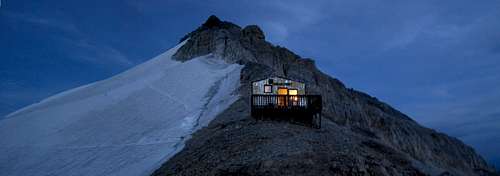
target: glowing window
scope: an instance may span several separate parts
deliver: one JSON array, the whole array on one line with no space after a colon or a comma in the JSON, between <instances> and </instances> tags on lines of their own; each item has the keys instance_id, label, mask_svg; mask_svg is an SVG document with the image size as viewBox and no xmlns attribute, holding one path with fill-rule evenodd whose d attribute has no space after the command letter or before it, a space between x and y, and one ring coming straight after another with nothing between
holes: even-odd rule
<instances>
[{"instance_id":1,"label":"glowing window","mask_svg":"<svg viewBox=\"0 0 500 176\"><path fill-rule=\"evenodd\" d=\"M264 93L272 93L272 85L264 85Z\"/></svg>"},{"instance_id":2,"label":"glowing window","mask_svg":"<svg viewBox=\"0 0 500 176\"><path fill-rule=\"evenodd\" d=\"M289 95L298 95L298 90L296 89L289 89L288 92Z\"/></svg>"},{"instance_id":3,"label":"glowing window","mask_svg":"<svg viewBox=\"0 0 500 176\"><path fill-rule=\"evenodd\" d=\"M288 93L288 89L286 88L279 88L278 91L278 95L287 95Z\"/></svg>"}]
</instances>

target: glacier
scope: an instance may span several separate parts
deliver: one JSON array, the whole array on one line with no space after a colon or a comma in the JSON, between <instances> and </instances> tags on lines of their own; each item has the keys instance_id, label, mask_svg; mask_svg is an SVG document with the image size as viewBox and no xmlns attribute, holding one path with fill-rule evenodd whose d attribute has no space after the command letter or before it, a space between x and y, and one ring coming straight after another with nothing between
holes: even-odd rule
<instances>
[{"instance_id":1,"label":"glacier","mask_svg":"<svg viewBox=\"0 0 500 176\"><path fill-rule=\"evenodd\" d=\"M236 64L229 64L213 55L202 56L183 62L173 60L172 55L185 43L181 43L166 52L146 62L110 78L73 89L53 96L10 114L0 121L0 175L141 175L148 175L183 148L185 141L198 129L206 125L218 114L239 98L237 91L240 85L240 72L243 66Z\"/></svg>"}]
</instances>

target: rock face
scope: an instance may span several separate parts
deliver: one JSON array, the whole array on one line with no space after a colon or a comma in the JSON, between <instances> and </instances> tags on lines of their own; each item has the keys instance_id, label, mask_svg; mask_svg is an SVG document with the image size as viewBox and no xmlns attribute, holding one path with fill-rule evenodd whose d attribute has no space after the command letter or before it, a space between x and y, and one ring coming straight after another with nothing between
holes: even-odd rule
<instances>
[{"instance_id":1,"label":"rock face","mask_svg":"<svg viewBox=\"0 0 500 176\"><path fill-rule=\"evenodd\" d=\"M185 36L182 40L188 40L173 57L182 62L209 53L223 57L227 62L245 65L241 73L240 99L224 112L218 115L208 126L194 134L182 151L165 163L152 175L370 175L495 175L494 170L474 150L457 139L424 127L420 125L404 114L384 103L364 93L345 87L343 83L319 71L311 59L302 58L285 48L273 45L265 40L265 35L258 26L253 25L242 28L234 24L220 20L212 15L202 26ZM264 121L256 121L249 116L249 99L252 81L266 78L272 76L281 76L304 82L308 87L308 93L323 95L323 113L324 121L322 129L314 129L282 122Z\"/></svg>"}]
</instances>

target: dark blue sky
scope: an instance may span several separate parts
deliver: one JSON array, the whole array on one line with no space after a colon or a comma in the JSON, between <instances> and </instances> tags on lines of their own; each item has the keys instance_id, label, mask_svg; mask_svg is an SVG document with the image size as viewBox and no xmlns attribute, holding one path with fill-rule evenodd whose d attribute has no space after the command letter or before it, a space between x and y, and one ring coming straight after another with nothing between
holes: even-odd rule
<instances>
[{"instance_id":1,"label":"dark blue sky","mask_svg":"<svg viewBox=\"0 0 500 176\"><path fill-rule=\"evenodd\" d=\"M469 1L465 0L423 0L415 1L379 0L271 1L267 0L255 1L216 1L212 0L198 1L139 0L69 1L2 0L0 11L0 116L41 100L58 92L109 77L156 56L176 44L183 35L199 26L209 15L214 14L225 20L241 25L256 24L262 27L271 42L288 48L302 56L315 59L321 70L343 81L349 87L364 91L388 103L407 114L422 124L459 138L473 146L492 163L500 167L500 70L500 0Z\"/></svg>"}]
</instances>

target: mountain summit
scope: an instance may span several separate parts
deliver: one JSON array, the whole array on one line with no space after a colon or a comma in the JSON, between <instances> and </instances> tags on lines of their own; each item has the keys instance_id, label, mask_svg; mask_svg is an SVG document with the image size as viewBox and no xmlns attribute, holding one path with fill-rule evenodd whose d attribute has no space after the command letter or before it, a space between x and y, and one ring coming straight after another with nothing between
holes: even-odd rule
<instances>
[{"instance_id":1,"label":"mountain summit","mask_svg":"<svg viewBox=\"0 0 500 176\"><path fill-rule=\"evenodd\" d=\"M342 82L323 73L317 69L313 60L300 57L287 49L267 42L263 31L256 24L242 28L230 22L224 22L212 15L201 27L183 37L184 45L172 56L175 60L186 62L193 58L209 54L222 58L225 62L244 65L240 78L241 85L238 89L240 98L228 108L216 116L208 126L194 133L183 149L165 163L152 175L495 175L494 170L474 150L457 139L421 126L409 117L388 105L364 93L345 87ZM268 78L277 75L306 83L309 92L323 96L323 116L325 120L321 129L317 129L275 121L257 121L250 117L249 104L252 81Z\"/></svg>"},{"instance_id":2,"label":"mountain summit","mask_svg":"<svg viewBox=\"0 0 500 176\"><path fill-rule=\"evenodd\" d=\"M263 31L255 24L244 28L211 15L205 23L182 38L177 46L150 60L112 77L60 93L10 114L0 121L0 175L24 175L28 176L49 175L118 175L123 176L152 175L495 175L494 170L474 150L457 139L421 126L409 117L379 100L364 93L345 87L342 82L319 71L312 59L303 58L284 48L267 42ZM318 110L324 118L320 129L285 122L256 120L250 116L250 100L253 82L271 77L283 77L305 84L309 94L321 95L322 111Z\"/></svg>"}]
</instances>

